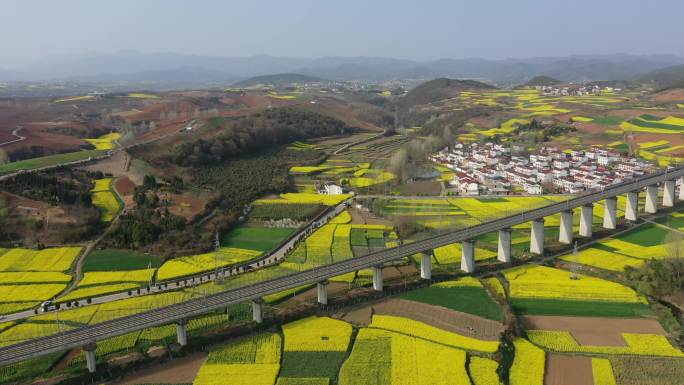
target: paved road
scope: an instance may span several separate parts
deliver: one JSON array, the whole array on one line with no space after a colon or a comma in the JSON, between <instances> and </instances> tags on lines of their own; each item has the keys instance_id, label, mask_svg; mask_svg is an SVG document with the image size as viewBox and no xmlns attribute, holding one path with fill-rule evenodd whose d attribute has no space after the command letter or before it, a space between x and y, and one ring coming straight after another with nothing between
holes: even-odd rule
<instances>
[{"instance_id":1,"label":"paved road","mask_svg":"<svg viewBox=\"0 0 684 385\"><path fill-rule=\"evenodd\" d=\"M11 363L46 354L81 346L107 338L151 327L170 323L199 315L234 304L257 299L293 288L318 282L343 274L364 269L446 245L471 239L479 235L496 231L561 212L632 191L639 190L650 185L684 176L684 166L649 175L636 180L629 181L614 185L601 191L589 192L567 201L517 214L397 247L376 252L360 257L265 281L239 288L136 314L73 330L54 336L42 337L11 346L0 348L0 363Z\"/></svg>"}]
</instances>

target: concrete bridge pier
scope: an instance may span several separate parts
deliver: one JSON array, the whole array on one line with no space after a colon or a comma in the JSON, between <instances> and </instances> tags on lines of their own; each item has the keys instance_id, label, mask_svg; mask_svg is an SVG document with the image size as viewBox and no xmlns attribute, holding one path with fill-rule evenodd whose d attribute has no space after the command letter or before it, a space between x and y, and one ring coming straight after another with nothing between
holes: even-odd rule
<instances>
[{"instance_id":1,"label":"concrete bridge pier","mask_svg":"<svg viewBox=\"0 0 684 385\"><path fill-rule=\"evenodd\" d=\"M638 198L639 194L638 190L633 192L628 192L626 195L626 200L625 219L632 221L636 221L638 217Z\"/></svg>"},{"instance_id":2,"label":"concrete bridge pier","mask_svg":"<svg viewBox=\"0 0 684 385\"><path fill-rule=\"evenodd\" d=\"M372 267L373 275L373 289L376 291L383 291L383 267L381 264L380 266L376 266Z\"/></svg>"},{"instance_id":3,"label":"concrete bridge pier","mask_svg":"<svg viewBox=\"0 0 684 385\"><path fill-rule=\"evenodd\" d=\"M187 333L185 324L186 324L184 320L181 320L176 323L177 335L177 341L180 346L186 346L187 344Z\"/></svg>"},{"instance_id":4,"label":"concrete bridge pier","mask_svg":"<svg viewBox=\"0 0 684 385\"><path fill-rule=\"evenodd\" d=\"M532 221L531 228L530 251L532 253L540 255L543 255L544 249L544 219L543 218Z\"/></svg>"},{"instance_id":5,"label":"concrete bridge pier","mask_svg":"<svg viewBox=\"0 0 684 385\"><path fill-rule=\"evenodd\" d=\"M96 357L95 353L96 349L96 345L93 341L93 343L90 343L83 347L83 351L85 352L86 358L87 368L89 373L95 373L96 371Z\"/></svg>"},{"instance_id":6,"label":"concrete bridge pier","mask_svg":"<svg viewBox=\"0 0 684 385\"><path fill-rule=\"evenodd\" d=\"M675 180L666 180L663 185L663 207L673 207L675 203Z\"/></svg>"},{"instance_id":7,"label":"concrete bridge pier","mask_svg":"<svg viewBox=\"0 0 684 385\"><path fill-rule=\"evenodd\" d=\"M604 203L604 207L603 228L611 230L616 229L617 223L617 200L616 196L611 198L607 198Z\"/></svg>"},{"instance_id":8,"label":"concrete bridge pier","mask_svg":"<svg viewBox=\"0 0 684 385\"><path fill-rule=\"evenodd\" d=\"M500 262L507 263L511 263L511 255L512 229L504 229L499 231L498 246L497 254L497 258Z\"/></svg>"},{"instance_id":9,"label":"concrete bridge pier","mask_svg":"<svg viewBox=\"0 0 684 385\"><path fill-rule=\"evenodd\" d=\"M560 214L560 221L559 242L566 244L571 244L573 240L573 210L563 211Z\"/></svg>"},{"instance_id":10,"label":"concrete bridge pier","mask_svg":"<svg viewBox=\"0 0 684 385\"><path fill-rule=\"evenodd\" d=\"M658 188L658 185L651 185L646 187L645 213L654 214L657 212Z\"/></svg>"},{"instance_id":11,"label":"concrete bridge pier","mask_svg":"<svg viewBox=\"0 0 684 385\"><path fill-rule=\"evenodd\" d=\"M472 273L475 271L474 256L474 241L463 241L462 244L461 270L467 273Z\"/></svg>"},{"instance_id":12,"label":"concrete bridge pier","mask_svg":"<svg viewBox=\"0 0 684 385\"><path fill-rule=\"evenodd\" d=\"M263 322L264 312L264 300L260 298L256 298L258 299L252 300L253 320L255 323L259 324Z\"/></svg>"},{"instance_id":13,"label":"concrete bridge pier","mask_svg":"<svg viewBox=\"0 0 684 385\"><path fill-rule=\"evenodd\" d=\"M328 297L327 286L328 288L329 281L325 281L317 283L317 294L318 302L323 305L327 305L328 303Z\"/></svg>"},{"instance_id":14,"label":"concrete bridge pier","mask_svg":"<svg viewBox=\"0 0 684 385\"><path fill-rule=\"evenodd\" d=\"M431 278L431 269L432 257L430 253L425 252L421 254L420 273L421 279L430 280Z\"/></svg>"},{"instance_id":15,"label":"concrete bridge pier","mask_svg":"<svg viewBox=\"0 0 684 385\"><path fill-rule=\"evenodd\" d=\"M679 192L679 200L684 200L684 176L683 176L679 178L680 183Z\"/></svg>"},{"instance_id":16,"label":"concrete bridge pier","mask_svg":"<svg viewBox=\"0 0 684 385\"><path fill-rule=\"evenodd\" d=\"M591 237L593 232L592 230L593 222L593 204L589 204L581 207L580 218L579 235L583 237Z\"/></svg>"}]
</instances>

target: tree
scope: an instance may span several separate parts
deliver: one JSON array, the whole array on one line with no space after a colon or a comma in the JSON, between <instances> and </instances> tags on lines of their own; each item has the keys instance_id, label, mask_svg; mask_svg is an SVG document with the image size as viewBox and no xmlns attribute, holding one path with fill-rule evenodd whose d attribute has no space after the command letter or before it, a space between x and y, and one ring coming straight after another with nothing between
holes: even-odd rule
<instances>
[{"instance_id":1,"label":"tree","mask_svg":"<svg viewBox=\"0 0 684 385\"><path fill-rule=\"evenodd\" d=\"M156 178L152 175L148 174L144 176L143 183L144 188L150 190L156 189L157 185Z\"/></svg>"},{"instance_id":2,"label":"tree","mask_svg":"<svg viewBox=\"0 0 684 385\"><path fill-rule=\"evenodd\" d=\"M0 148L0 165L3 164L9 163L10 161L10 160L9 156L5 150Z\"/></svg>"},{"instance_id":3,"label":"tree","mask_svg":"<svg viewBox=\"0 0 684 385\"><path fill-rule=\"evenodd\" d=\"M684 254L684 235L678 231L671 230L667 235L665 239L665 247L668 258L674 258L672 259L681 258Z\"/></svg>"}]
</instances>

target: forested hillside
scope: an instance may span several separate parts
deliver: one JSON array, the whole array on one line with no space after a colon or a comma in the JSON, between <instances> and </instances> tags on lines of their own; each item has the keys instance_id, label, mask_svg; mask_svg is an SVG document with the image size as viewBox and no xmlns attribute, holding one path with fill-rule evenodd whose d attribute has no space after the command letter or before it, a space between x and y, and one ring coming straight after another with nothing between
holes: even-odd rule
<instances>
[{"instance_id":1,"label":"forested hillside","mask_svg":"<svg viewBox=\"0 0 684 385\"><path fill-rule=\"evenodd\" d=\"M347 134L353 131L353 128L338 120L319 114L292 108L280 108L263 111L257 114L238 118L215 118L209 121L207 129L213 132L213 137L206 139L202 138L189 142L182 143L174 147L170 156L171 162L181 166L198 166L215 164L234 157L249 153L255 150L262 150L294 141L319 137Z\"/></svg>"}]
</instances>

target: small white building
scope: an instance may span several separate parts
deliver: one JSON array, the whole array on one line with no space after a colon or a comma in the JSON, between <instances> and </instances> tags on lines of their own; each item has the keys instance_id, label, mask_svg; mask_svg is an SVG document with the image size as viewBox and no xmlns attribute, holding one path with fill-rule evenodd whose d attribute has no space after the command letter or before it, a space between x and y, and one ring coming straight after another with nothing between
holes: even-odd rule
<instances>
[{"instance_id":1,"label":"small white building","mask_svg":"<svg viewBox=\"0 0 684 385\"><path fill-rule=\"evenodd\" d=\"M543 192L542 186L538 184L526 183L524 183L523 186L524 189L527 194L536 195L541 195Z\"/></svg>"},{"instance_id":2,"label":"small white building","mask_svg":"<svg viewBox=\"0 0 684 385\"><path fill-rule=\"evenodd\" d=\"M320 192L323 194L332 195L336 195L343 194L343 190L342 187L334 184L327 184L323 186L323 190Z\"/></svg>"}]
</instances>

